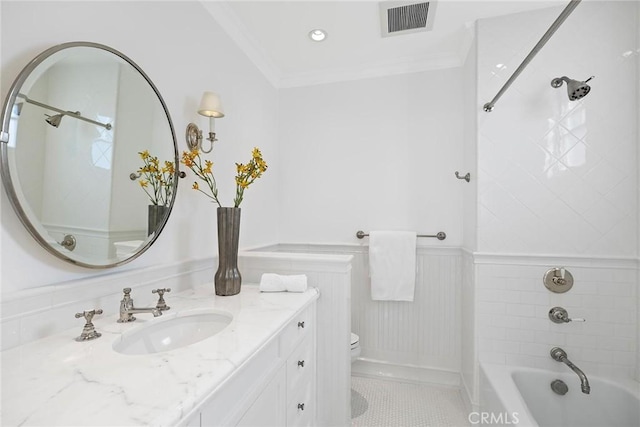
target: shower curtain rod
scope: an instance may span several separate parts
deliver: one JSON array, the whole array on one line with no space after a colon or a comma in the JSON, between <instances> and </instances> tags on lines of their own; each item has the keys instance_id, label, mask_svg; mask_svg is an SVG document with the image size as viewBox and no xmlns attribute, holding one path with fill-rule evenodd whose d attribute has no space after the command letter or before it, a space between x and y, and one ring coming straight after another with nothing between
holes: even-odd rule
<instances>
[{"instance_id":1,"label":"shower curtain rod","mask_svg":"<svg viewBox=\"0 0 640 427\"><path fill-rule=\"evenodd\" d=\"M555 32L582 0L570 0L570 2L553 23L516 70L492 100L483 106L483 110L486 112L490 112L494 110L494 105L529 63L533 58L543 47Z\"/></svg>"},{"instance_id":2,"label":"shower curtain rod","mask_svg":"<svg viewBox=\"0 0 640 427\"><path fill-rule=\"evenodd\" d=\"M55 107L30 99L25 95L20 93L15 96L24 99L28 103L63 114L81 120L97 125L101 126L109 130L113 127L110 123L103 123L84 117L77 113L70 111L65 111Z\"/></svg>"}]
</instances>

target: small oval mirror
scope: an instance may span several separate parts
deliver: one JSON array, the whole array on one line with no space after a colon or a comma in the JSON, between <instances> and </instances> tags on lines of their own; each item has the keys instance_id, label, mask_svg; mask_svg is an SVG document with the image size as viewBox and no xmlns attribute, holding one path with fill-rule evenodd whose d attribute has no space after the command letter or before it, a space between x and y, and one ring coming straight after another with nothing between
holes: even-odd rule
<instances>
[{"instance_id":1,"label":"small oval mirror","mask_svg":"<svg viewBox=\"0 0 640 427\"><path fill-rule=\"evenodd\" d=\"M72 42L55 46L41 53L24 68L11 87L2 111L0 142L1 173L6 192L15 211L29 232L43 247L56 256L74 264L92 268L109 268L131 261L150 247L160 234L170 214L176 196L179 158L174 128L167 108L158 90L141 68L123 54L107 46L89 42Z\"/></svg>"}]
</instances>

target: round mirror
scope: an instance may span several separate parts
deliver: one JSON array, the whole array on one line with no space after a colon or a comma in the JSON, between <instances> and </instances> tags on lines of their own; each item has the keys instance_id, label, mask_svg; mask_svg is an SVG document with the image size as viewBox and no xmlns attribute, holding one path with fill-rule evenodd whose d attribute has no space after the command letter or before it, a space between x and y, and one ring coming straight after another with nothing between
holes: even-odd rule
<instances>
[{"instance_id":1,"label":"round mirror","mask_svg":"<svg viewBox=\"0 0 640 427\"><path fill-rule=\"evenodd\" d=\"M178 152L173 124L163 99L147 75L131 60L120 52L100 44L85 42L72 42L55 46L41 53L24 68L10 89L2 113L0 144L1 173L5 189L16 212L27 229L42 246L56 256L77 265L92 268L112 267L133 260L153 244L167 221L175 199L178 177Z\"/></svg>"}]
</instances>

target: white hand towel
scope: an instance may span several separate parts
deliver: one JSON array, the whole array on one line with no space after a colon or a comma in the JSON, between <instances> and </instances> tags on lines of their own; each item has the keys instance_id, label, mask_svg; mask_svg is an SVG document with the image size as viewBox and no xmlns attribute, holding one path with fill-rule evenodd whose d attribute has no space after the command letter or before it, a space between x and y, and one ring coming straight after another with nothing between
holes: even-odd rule
<instances>
[{"instance_id":1,"label":"white hand towel","mask_svg":"<svg viewBox=\"0 0 640 427\"><path fill-rule=\"evenodd\" d=\"M261 277L259 288L260 292L281 292L286 290L285 286L280 275L271 273L263 273Z\"/></svg>"},{"instance_id":2,"label":"white hand towel","mask_svg":"<svg viewBox=\"0 0 640 427\"><path fill-rule=\"evenodd\" d=\"M303 274L301 275L293 275L283 276L282 279L286 289L289 292L305 292L307 289L307 276Z\"/></svg>"},{"instance_id":3,"label":"white hand towel","mask_svg":"<svg viewBox=\"0 0 640 427\"><path fill-rule=\"evenodd\" d=\"M272 273L262 273L259 289L262 292L282 292L286 291L291 292L305 292L307 289L307 279L306 275L280 275Z\"/></svg>"},{"instance_id":4,"label":"white hand towel","mask_svg":"<svg viewBox=\"0 0 640 427\"><path fill-rule=\"evenodd\" d=\"M413 301L415 284L416 268L416 241L417 237L415 232L370 231L369 255L372 300Z\"/></svg>"}]
</instances>

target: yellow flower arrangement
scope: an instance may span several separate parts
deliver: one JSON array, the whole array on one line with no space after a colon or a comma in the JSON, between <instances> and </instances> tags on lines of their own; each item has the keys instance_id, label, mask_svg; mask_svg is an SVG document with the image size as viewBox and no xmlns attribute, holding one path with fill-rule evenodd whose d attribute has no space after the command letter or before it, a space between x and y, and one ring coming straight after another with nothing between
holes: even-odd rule
<instances>
[{"instance_id":1,"label":"yellow flower arrangement","mask_svg":"<svg viewBox=\"0 0 640 427\"><path fill-rule=\"evenodd\" d=\"M252 150L252 159L246 164L236 163L237 173L235 180L236 184L236 195L234 199L234 206L238 208L243 199L245 189L249 187L255 180L261 177L268 167L266 163L263 159L260 151L257 147Z\"/></svg>"},{"instance_id":2,"label":"yellow flower arrangement","mask_svg":"<svg viewBox=\"0 0 640 427\"><path fill-rule=\"evenodd\" d=\"M183 151L181 163L182 163L194 172L197 177L206 183L208 187L208 191L201 190L198 183L194 182L192 189L199 191L207 196L220 207L222 206L218 198L218 191L215 178L213 172L213 163L208 160L204 160L204 166L198 149L190 151ZM267 170L267 164L262 157L260 150L257 147L252 150L252 159L246 164L236 163L237 174L235 178L236 186L236 195L234 199L234 207L239 207L243 199L244 191Z\"/></svg>"},{"instance_id":3,"label":"yellow flower arrangement","mask_svg":"<svg viewBox=\"0 0 640 427\"><path fill-rule=\"evenodd\" d=\"M151 156L147 149L138 153L143 161L143 166L138 169L139 179L139 184L148 196L153 205L167 206L171 199L174 187L175 167L173 162L165 161L162 167L157 157Z\"/></svg>"}]
</instances>

